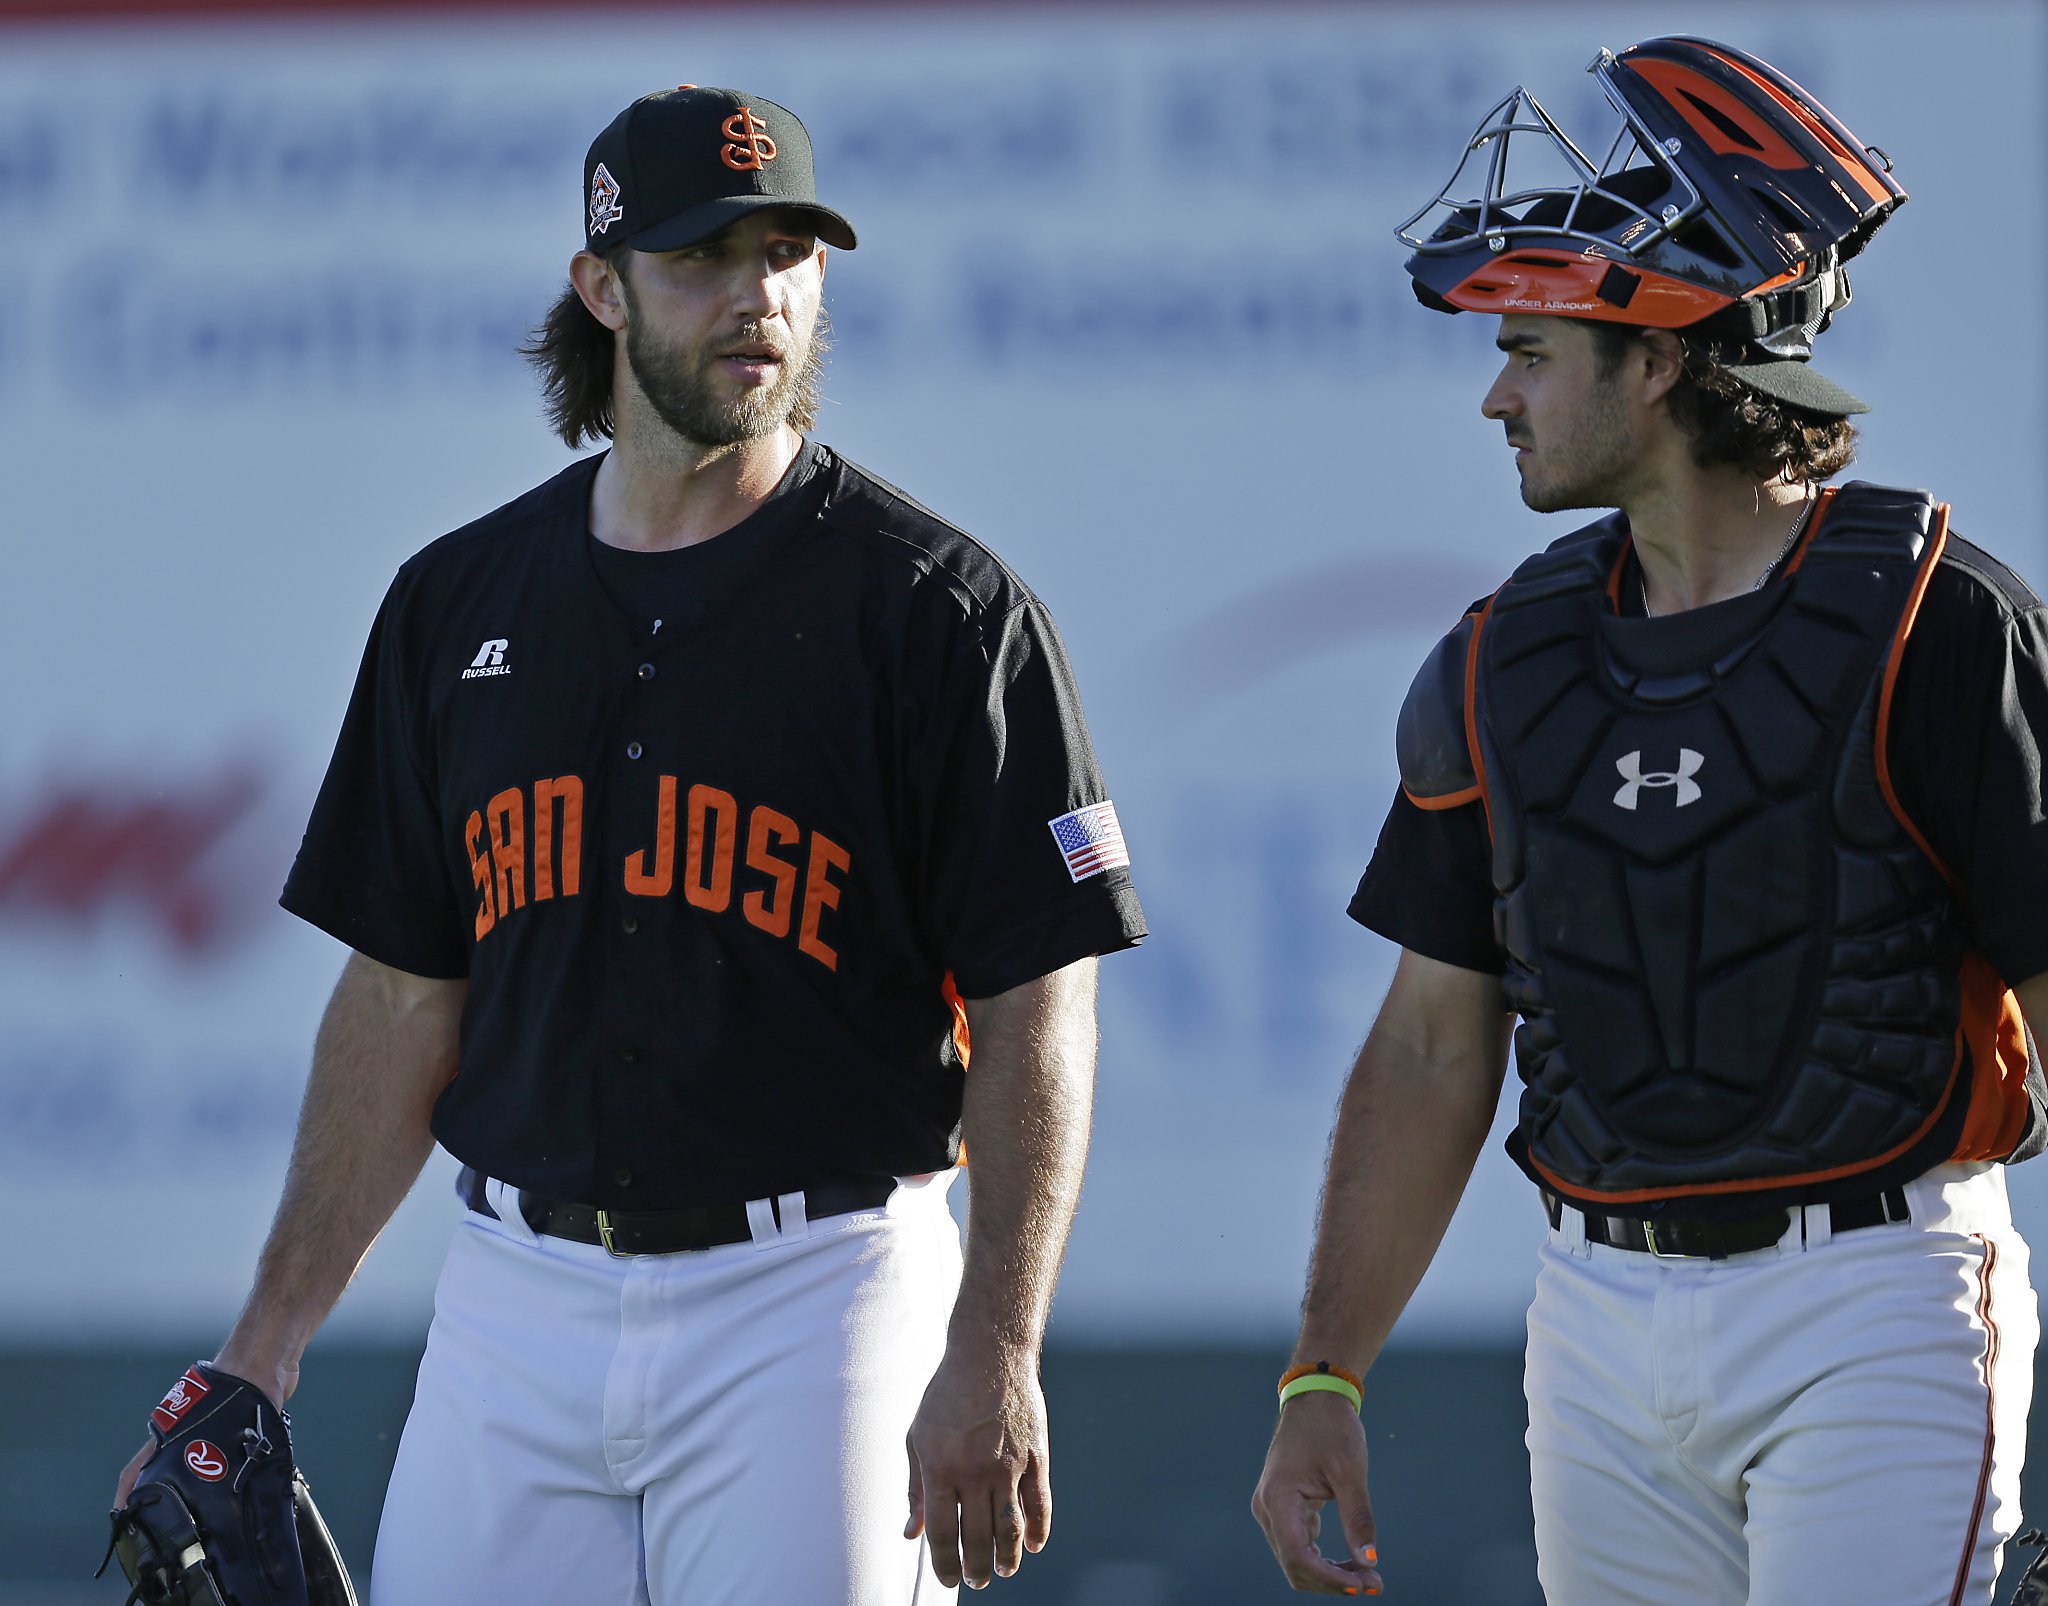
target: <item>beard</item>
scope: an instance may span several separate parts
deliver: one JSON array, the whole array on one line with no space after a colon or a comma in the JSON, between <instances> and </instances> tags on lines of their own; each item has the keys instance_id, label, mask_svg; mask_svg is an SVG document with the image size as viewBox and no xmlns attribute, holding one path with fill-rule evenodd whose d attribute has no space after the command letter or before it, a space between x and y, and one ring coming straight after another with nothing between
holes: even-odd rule
<instances>
[{"instance_id":1,"label":"beard","mask_svg":"<svg viewBox=\"0 0 2048 1606\"><path fill-rule=\"evenodd\" d=\"M626 283L630 319L626 333L626 359L632 376L655 413L681 438L703 446L727 446L769 435L786 423L807 432L816 422L824 355L829 348L829 318L821 306L809 339L802 344L775 338L762 323L749 321L735 328L718 345L759 344L773 349L780 359L781 375L771 384L730 395L730 381L717 371L718 355L709 347L691 350L661 344L646 321L635 316L629 279Z\"/></svg>"},{"instance_id":2,"label":"beard","mask_svg":"<svg viewBox=\"0 0 2048 1606\"><path fill-rule=\"evenodd\" d=\"M1572 418L1558 420L1546 429L1547 440L1521 471L1521 495L1526 507L1538 512L1618 507L1636 455L1627 408L1609 386L1596 386Z\"/></svg>"}]
</instances>

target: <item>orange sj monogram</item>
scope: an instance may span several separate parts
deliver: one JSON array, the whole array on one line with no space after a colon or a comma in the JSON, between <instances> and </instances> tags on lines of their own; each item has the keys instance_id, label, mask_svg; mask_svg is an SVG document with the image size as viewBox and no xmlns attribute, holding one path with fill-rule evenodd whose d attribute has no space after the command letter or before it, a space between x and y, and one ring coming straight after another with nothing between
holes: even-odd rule
<instances>
[{"instance_id":1,"label":"orange sj monogram","mask_svg":"<svg viewBox=\"0 0 2048 1606\"><path fill-rule=\"evenodd\" d=\"M738 171L758 171L765 163L775 160L778 154L775 142L767 135L765 122L754 116L750 107L743 107L722 124L722 130L729 142L722 147L721 159L728 167Z\"/></svg>"}]
</instances>

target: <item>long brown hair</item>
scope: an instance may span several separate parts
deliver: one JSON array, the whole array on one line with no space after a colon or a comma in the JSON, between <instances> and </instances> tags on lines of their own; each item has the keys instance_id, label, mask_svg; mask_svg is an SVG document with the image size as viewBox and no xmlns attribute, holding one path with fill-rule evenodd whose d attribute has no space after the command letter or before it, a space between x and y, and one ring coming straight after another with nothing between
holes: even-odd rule
<instances>
[{"instance_id":1,"label":"long brown hair","mask_svg":"<svg viewBox=\"0 0 2048 1606\"><path fill-rule=\"evenodd\" d=\"M617 337L587 309L572 282L567 284L542 321L518 349L537 371L542 383L544 410L551 426L571 449L610 439L614 432L613 393Z\"/></svg>"}]
</instances>

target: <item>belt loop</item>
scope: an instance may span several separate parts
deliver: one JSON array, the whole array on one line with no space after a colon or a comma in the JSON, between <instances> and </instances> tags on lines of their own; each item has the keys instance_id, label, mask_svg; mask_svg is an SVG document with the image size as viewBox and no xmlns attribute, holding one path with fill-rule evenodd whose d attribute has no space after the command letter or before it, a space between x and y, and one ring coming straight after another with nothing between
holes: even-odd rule
<instances>
[{"instance_id":1,"label":"belt loop","mask_svg":"<svg viewBox=\"0 0 2048 1606\"><path fill-rule=\"evenodd\" d=\"M496 1214L509 1236L518 1242L531 1246L538 1246L540 1238L529 1223L520 1207L518 1189L499 1179L485 1178L482 1191L484 1200Z\"/></svg>"},{"instance_id":2,"label":"belt loop","mask_svg":"<svg viewBox=\"0 0 2048 1606\"><path fill-rule=\"evenodd\" d=\"M781 1235L783 1242L806 1241L810 1235L810 1225L807 1214L805 1194L800 1190L779 1196L775 1202L780 1215Z\"/></svg>"},{"instance_id":3,"label":"belt loop","mask_svg":"<svg viewBox=\"0 0 2048 1606\"><path fill-rule=\"evenodd\" d=\"M1559 1219L1555 1229L1565 1249L1575 1257L1588 1260L1592 1258L1587 1236L1587 1218L1583 1211L1568 1202L1559 1200Z\"/></svg>"},{"instance_id":4,"label":"belt loop","mask_svg":"<svg viewBox=\"0 0 2048 1606\"><path fill-rule=\"evenodd\" d=\"M769 1199L763 1198L747 1201L745 1208L753 1244L757 1250L765 1250L776 1246L780 1241L781 1233Z\"/></svg>"},{"instance_id":5,"label":"belt loop","mask_svg":"<svg viewBox=\"0 0 2048 1606\"><path fill-rule=\"evenodd\" d=\"M1808 1252L1827 1246L1832 1240L1832 1210L1828 1204L1821 1203L1802 1206L1803 1235L1803 1248Z\"/></svg>"}]
</instances>

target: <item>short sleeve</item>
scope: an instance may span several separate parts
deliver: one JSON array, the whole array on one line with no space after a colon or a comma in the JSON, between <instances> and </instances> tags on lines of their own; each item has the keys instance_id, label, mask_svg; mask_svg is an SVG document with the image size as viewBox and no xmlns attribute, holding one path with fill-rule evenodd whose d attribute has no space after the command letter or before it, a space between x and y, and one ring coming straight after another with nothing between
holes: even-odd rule
<instances>
[{"instance_id":1,"label":"short sleeve","mask_svg":"<svg viewBox=\"0 0 2048 1606\"><path fill-rule=\"evenodd\" d=\"M963 998L988 998L1086 957L1132 946L1145 935L1144 919L1131 880L1114 806L1098 767L1069 664L1053 621L1037 598L1029 598L961 633L918 780L930 829L925 881L927 930ZM1092 811L1082 823L1101 849L1069 860L1053 824L1084 809Z\"/></svg>"},{"instance_id":2,"label":"short sleeve","mask_svg":"<svg viewBox=\"0 0 2048 1606\"><path fill-rule=\"evenodd\" d=\"M1891 777L1902 807L1962 883L1971 942L2010 984L2048 972L2048 792L2044 792L2042 733L2048 730L2048 610L2028 596L2029 607L1996 609L1989 588L1979 585L1943 603L1942 612L1916 628L1905 649L1891 729Z\"/></svg>"},{"instance_id":3,"label":"short sleeve","mask_svg":"<svg viewBox=\"0 0 2048 1606\"><path fill-rule=\"evenodd\" d=\"M342 727L298 855L280 898L282 906L373 960L416 975L453 980L467 974L469 947L451 882L438 808L416 738L418 720L401 649L402 577L387 595L371 633Z\"/></svg>"},{"instance_id":4,"label":"short sleeve","mask_svg":"<svg viewBox=\"0 0 2048 1606\"><path fill-rule=\"evenodd\" d=\"M1474 802L1443 809L1423 809L1398 789L1374 852L1347 910L1354 920L1403 947L1450 965L1491 974L1503 974L1505 965L1495 939L1489 841L1482 804Z\"/></svg>"}]
</instances>

